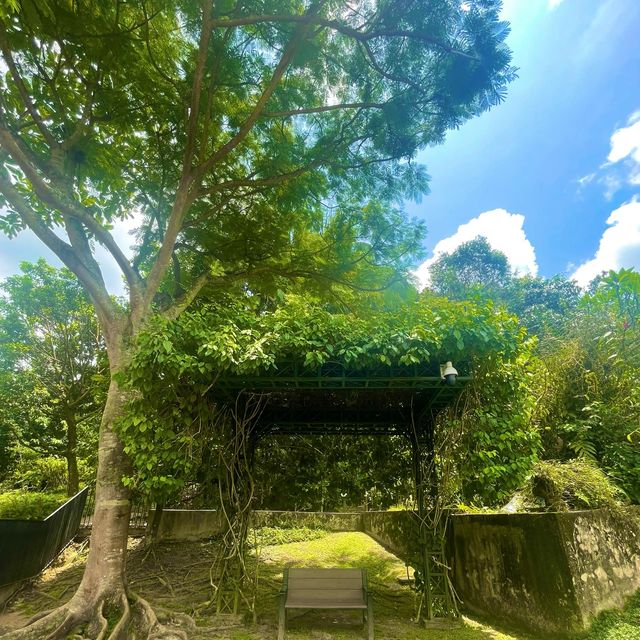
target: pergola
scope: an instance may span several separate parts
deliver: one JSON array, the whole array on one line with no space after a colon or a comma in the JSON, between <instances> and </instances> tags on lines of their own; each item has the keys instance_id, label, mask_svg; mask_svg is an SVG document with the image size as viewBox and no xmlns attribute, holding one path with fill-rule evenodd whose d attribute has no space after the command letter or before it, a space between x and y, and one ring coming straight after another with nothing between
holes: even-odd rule
<instances>
[{"instance_id":1,"label":"pergola","mask_svg":"<svg viewBox=\"0 0 640 640\"><path fill-rule=\"evenodd\" d=\"M240 393L264 396L264 407L250 429L250 456L259 441L271 435L403 435L411 443L413 454L413 470L420 527L420 557L417 562L424 590L424 614L427 619L433 617L435 611L456 611L448 580L442 532L434 531L428 517L437 496L437 481L434 457L434 423L438 412L454 404L470 379L468 362L457 362L456 366L460 373L451 385L441 375L441 362L435 361L412 366L394 366L382 364L364 369L349 368L339 362L329 362L312 370L298 361L279 362L277 369L257 375L224 375L217 379L211 393L217 402L228 404L235 402Z\"/></svg>"}]
</instances>

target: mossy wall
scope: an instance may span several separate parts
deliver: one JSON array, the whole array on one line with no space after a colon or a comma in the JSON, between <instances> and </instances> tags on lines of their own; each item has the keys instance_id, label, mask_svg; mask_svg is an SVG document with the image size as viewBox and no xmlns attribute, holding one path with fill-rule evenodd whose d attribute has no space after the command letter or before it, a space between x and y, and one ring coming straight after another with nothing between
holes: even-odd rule
<instances>
[{"instance_id":1,"label":"mossy wall","mask_svg":"<svg viewBox=\"0 0 640 640\"><path fill-rule=\"evenodd\" d=\"M582 620L556 514L476 514L452 516L452 557L454 585L461 600L463 609L535 631L564 634L582 629Z\"/></svg>"},{"instance_id":2,"label":"mossy wall","mask_svg":"<svg viewBox=\"0 0 640 640\"><path fill-rule=\"evenodd\" d=\"M360 530L366 533L388 550L406 562L419 553L418 540L418 523L417 514L412 511L386 511L384 512L365 512L361 514L361 521Z\"/></svg>"},{"instance_id":3,"label":"mossy wall","mask_svg":"<svg viewBox=\"0 0 640 640\"><path fill-rule=\"evenodd\" d=\"M338 532L347 531L361 531L361 513L322 512L278 511L254 511L252 515L254 527L279 527L283 528L300 527L315 528Z\"/></svg>"},{"instance_id":4,"label":"mossy wall","mask_svg":"<svg viewBox=\"0 0 640 640\"><path fill-rule=\"evenodd\" d=\"M640 588L640 526L637 515L622 517L602 510L580 512L527 514L480 514L456 515L451 518L453 543L451 549L454 584L467 610L556 638L586 629L601 610L623 606L626 597Z\"/></svg>"},{"instance_id":5,"label":"mossy wall","mask_svg":"<svg viewBox=\"0 0 640 640\"><path fill-rule=\"evenodd\" d=\"M558 523L569 565L575 593L585 627L602 610L623 607L626 597L640 588L640 507L627 512L613 513L603 510L559 514Z\"/></svg>"},{"instance_id":6,"label":"mossy wall","mask_svg":"<svg viewBox=\"0 0 640 640\"><path fill-rule=\"evenodd\" d=\"M164 509L161 515L157 535L158 540L172 541L205 539L222 533L224 529L224 518L220 512L213 510L192 510ZM304 527L322 529L329 531L362 531L361 513L300 512L280 511L253 511L252 516L252 524L256 527L269 527L292 528ZM153 519L153 512L149 513L148 520L150 524Z\"/></svg>"}]
</instances>

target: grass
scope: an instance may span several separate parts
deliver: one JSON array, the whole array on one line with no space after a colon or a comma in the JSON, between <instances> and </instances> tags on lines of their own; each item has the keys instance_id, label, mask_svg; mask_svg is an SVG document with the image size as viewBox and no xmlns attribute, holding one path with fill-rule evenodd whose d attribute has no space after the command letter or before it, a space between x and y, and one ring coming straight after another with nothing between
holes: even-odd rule
<instances>
[{"instance_id":1,"label":"grass","mask_svg":"<svg viewBox=\"0 0 640 640\"><path fill-rule=\"evenodd\" d=\"M623 611L616 610L604 612L595 620L589 632L580 640L640 640L640 591L636 595L629 599Z\"/></svg>"},{"instance_id":2,"label":"grass","mask_svg":"<svg viewBox=\"0 0 640 640\"><path fill-rule=\"evenodd\" d=\"M404 564L363 533L324 533L321 538L261 547L251 564L258 569L259 581L256 609L258 623L228 631L227 640L271 640L276 637L277 615L277 598L284 568L293 566L338 567L358 566L367 568L371 587L374 593L375 631L379 640L541 640L540 637L494 627L465 618L449 628L435 629L421 629L410 620L415 614L415 597L409 588L400 584L398 578L407 576ZM192 614L197 606L210 598L209 571L215 550L215 541L173 544L160 544L152 552L135 542L130 550L128 564L131 588L156 606ZM80 579L86 555L84 548L81 553L68 551L66 561L52 567L10 607L9 615L14 626L36 613L68 599ZM360 640L364 637L359 613L344 611L315 611L301 614L293 613L288 624L287 640ZM579 640L640 640L640 593L622 611L608 612L599 617L590 633L583 636ZM198 622L204 625L212 624L212 611L204 609L197 612ZM8 619L0 614L0 636ZM263 538L273 540L276 535L268 531ZM306 536L307 532L297 532L292 537Z\"/></svg>"}]
</instances>

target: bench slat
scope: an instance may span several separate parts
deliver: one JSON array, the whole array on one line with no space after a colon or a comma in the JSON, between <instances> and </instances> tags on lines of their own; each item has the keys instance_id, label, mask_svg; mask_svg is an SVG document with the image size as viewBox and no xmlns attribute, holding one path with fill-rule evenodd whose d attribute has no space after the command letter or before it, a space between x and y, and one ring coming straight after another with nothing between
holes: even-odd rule
<instances>
[{"instance_id":1,"label":"bench slat","mask_svg":"<svg viewBox=\"0 0 640 640\"><path fill-rule=\"evenodd\" d=\"M289 592L285 603L286 608L350 608L365 609L367 606L361 589L337 589L331 590L321 589Z\"/></svg>"},{"instance_id":2,"label":"bench slat","mask_svg":"<svg viewBox=\"0 0 640 640\"><path fill-rule=\"evenodd\" d=\"M363 589L362 579L346 578L294 578L290 577L288 583L288 588L289 592L294 591L301 591L309 589Z\"/></svg>"},{"instance_id":3,"label":"bench slat","mask_svg":"<svg viewBox=\"0 0 640 640\"><path fill-rule=\"evenodd\" d=\"M289 568L289 581L290 583L292 578L314 578L318 577L325 578L357 578L361 580L362 570L357 568L333 568L329 569L307 568Z\"/></svg>"}]
</instances>

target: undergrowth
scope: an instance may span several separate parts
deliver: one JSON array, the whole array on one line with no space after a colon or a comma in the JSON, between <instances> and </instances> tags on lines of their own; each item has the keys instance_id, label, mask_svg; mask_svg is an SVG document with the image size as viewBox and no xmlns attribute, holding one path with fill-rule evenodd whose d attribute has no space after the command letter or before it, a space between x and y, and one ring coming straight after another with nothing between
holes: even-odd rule
<instances>
[{"instance_id":1,"label":"undergrowth","mask_svg":"<svg viewBox=\"0 0 640 640\"><path fill-rule=\"evenodd\" d=\"M278 545L319 539L327 536L329 532L319 529L311 529L307 527L288 528L268 527L262 527L254 531L249 537L249 541L252 546L258 547Z\"/></svg>"},{"instance_id":2,"label":"undergrowth","mask_svg":"<svg viewBox=\"0 0 640 640\"><path fill-rule=\"evenodd\" d=\"M601 613L593 623L589 632L580 639L583 640L640 640L640 590L634 596L630 598L623 610L612 610Z\"/></svg>"},{"instance_id":3,"label":"undergrowth","mask_svg":"<svg viewBox=\"0 0 640 640\"><path fill-rule=\"evenodd\" d=\"M541 461L536 464L522 491L522 495L526 503L532 507L539 507L551 511L566 511L586 509L607 508L614 510L619 509L625 496L595 463L587 460L572 460L567 462L549 461Z\"/></svg>"},{"instance_id":4,"label":"undergrowth","mask_svg":"<svg viewBox=\"0 0 640 640\"><path fill-rule=\"evenodd\" d=\"M61 492L50 493L40 492L27 492L20 490L13 490L0 494L0 519L35 520L42 520L55 510L67 500L65 493Z\"/></svg>"}]
</instances>

